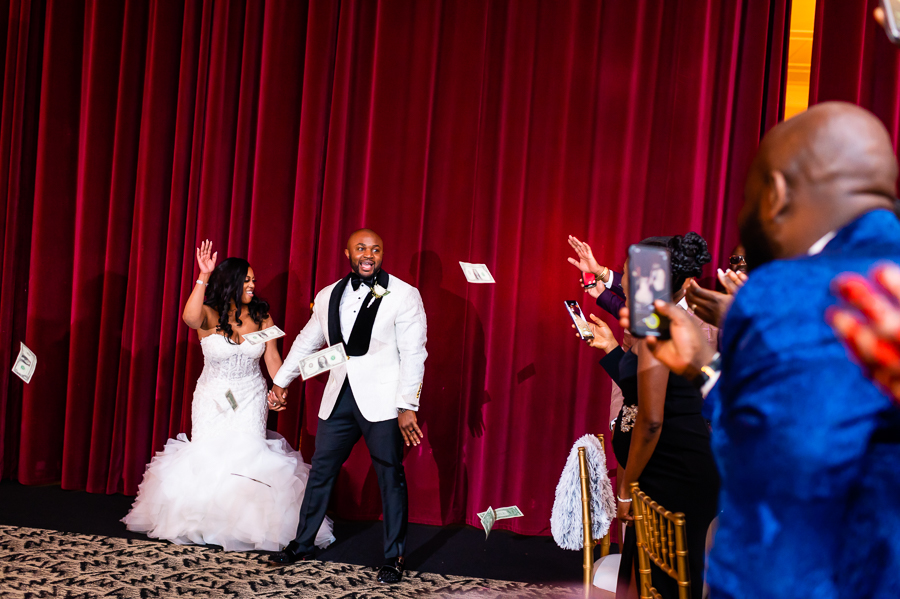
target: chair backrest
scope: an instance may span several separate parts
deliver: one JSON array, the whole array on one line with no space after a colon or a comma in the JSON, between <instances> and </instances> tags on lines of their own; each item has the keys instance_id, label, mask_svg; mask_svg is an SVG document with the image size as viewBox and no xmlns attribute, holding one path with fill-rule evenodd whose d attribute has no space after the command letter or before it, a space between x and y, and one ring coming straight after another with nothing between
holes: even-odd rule
<instances>
[{"instance_id":1,"label":"chair backrest","mask_svg":"<svg viewBox=\"0 0 900 599\"><path fill-rule=\"evenodd\" d=\"M649 497L639 489L638 483L632 483L633 514L637 540L639 575L639 593L641 599L661 599L659 592L653 587L651 579L651 561L678 583L679 599L691 599L688 554L686 542L684 513L671 513Z\"/></svg>"},{"instance_id":2,"label":"chair backrest","mask_svg":"<svg viewBox=\"0 0 900 599\"><path fill-rule=\"evenodd\" d=\"M581 489L583 529L583 573L584 595L585 599L590 599L593 589L594 545L600 544L601 557L608 555L610 550L610 534L608 533L600 540L594 540L592 536L592 529L590 479L590 471L584 447L578 447L578 453ZM603 434L597 434L601 445L605 442Z\"/></svg>"}]
</instances>

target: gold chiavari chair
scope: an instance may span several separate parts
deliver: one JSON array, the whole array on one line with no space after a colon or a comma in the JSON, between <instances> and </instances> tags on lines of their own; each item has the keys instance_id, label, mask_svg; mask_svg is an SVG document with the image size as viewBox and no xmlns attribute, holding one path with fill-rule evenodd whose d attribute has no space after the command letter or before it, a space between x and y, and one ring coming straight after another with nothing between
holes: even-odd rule
<instances>
[{"instance_id":1,"label":"gold chiavari chair","mask_svg":"<svg viewBox=\"0 0 900 599\"><path fill-rule=\"evenodd\" d=\"M600 557L604 557L610 553L610 536L609 531L601 540L593 540L592 531L590 477L590 471L586 456L586 451L584 447L579 447L578 450L581 490L583 526L583 572L584 594L585 599L590 599L593 591L594 546L600 544ZM598 435L602 447L605 439L602 434Z\"/></svg>"},{"instance_id":2,"label":"gold chiavari chair","mask_svg":"<svg viewBox=\"0 0 900 599\"><path fill-rule=\"evenodd\" d=\"M633 514L636 534L639 571L639 595L641 599L662 599L657 590L652 586L651 575L651 561L678 583L679 599L687 599L691 598L688 553L686 543L685 518L683 513L672 513L640 491L638 483L632 483Z\"/></svg>"}]
</instances>

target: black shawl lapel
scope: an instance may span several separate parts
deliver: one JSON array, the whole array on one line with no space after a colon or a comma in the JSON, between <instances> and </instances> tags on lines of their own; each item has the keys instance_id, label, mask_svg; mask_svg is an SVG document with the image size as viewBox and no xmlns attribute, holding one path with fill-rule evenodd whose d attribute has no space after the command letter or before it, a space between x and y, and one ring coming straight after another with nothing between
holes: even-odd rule
<instances>
[{"instance_id":1,"label":"black shawl lapel","mask_svg":"<svg viewBox=\"0 0 900 599\"><path fill-rule=\"evenodd\" d=\"M334 287L330 298L328 312L328 333L329 345L332 346L343 341L341 330L340 315L339 311L341 299L344 291L350 280L349 274L339 281Z\"/></svg>"}]
</instances>

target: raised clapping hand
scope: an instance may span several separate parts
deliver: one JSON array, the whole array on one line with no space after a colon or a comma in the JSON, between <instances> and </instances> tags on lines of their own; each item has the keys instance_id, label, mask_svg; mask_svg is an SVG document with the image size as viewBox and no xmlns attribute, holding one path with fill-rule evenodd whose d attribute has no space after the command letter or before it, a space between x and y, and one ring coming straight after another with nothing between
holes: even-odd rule
<instances>
[{"instance_id":1,"label":"raised clapping hand","mask_svg":"<svg viewBox=\"0 0 900 599\"><path fill-rule=\"evenodd\" d=\"M868 279L856 274L846 274L838 276L833 283L834 292L846 302L845 306L829 310L827 318L832 327L858 361L869 371L871 377L886 390L896 403L900 406L900 267L893 264L882 264L873 268Z\"/></svg>"},{"instance_id":2,"label":"raised clapping hand","mask_svg":"<svg viewBox=\"0 0 900 599\"><path fill-rule=\"evenodd\" d=\"M287 398L287 389L284 389L274 384L273 387L269 392L267 396L267 402L270 410L275 411L282 411L286 409L287 403L286 396Z\"/></svg>"},{"instance_id":3,"label":"raised clapping hand","mask_svg":"<svg viewBox=\"0 0 900 599\"><path fill-rule=\"evenodd\" d=\"M594 314L589 314L592 321L587 323L593 333L594 337L585 340L590 347L601 349L607 354L619 345L613 333L608 325ZM573 323L572 328L576 329L576 336L581 337Z\"/></svg>"},{"instance_id":4,"label":"raised clapping hand","mask_svg":"<svg viewBox=\"0 0 900 599\"><path fill-rule=\"evenodd\" d=\"M209 274L214 270L217 257L217 252L211 254L212 248L212 242L208 240L204 240L196 251L197 255L197 259L201 274Z\"/></svg>"},{"instance_id":5,"label":"raised clapping hand","mask_svg":"<svg viewBox=\"0 0 900 599\"><path fill-rule=\"evenodd\" d=\"M723 272L721 269L718 269L717 278L730 296L734 296L737 292L746 282L748 278L745 273L729 269Z\"/></svg>"},{"instance_id":6,"label":"raised clapping hand","mask_svg":"<svg viewBox=\"0 0 900 599\"><path fill-rule=\"evenodd\" d=\"M686 299L693 313L704 321L717 327L721 327L736 292L743 286L747 279L746 274L729 270L724 271L718 269L718 279L728 293L705 289L692 280L686 292Z\"/></svg>"},{"instance_id":7,"label":"raised clapping hand","mask_svg":"<svg viewBox=\"0 0 900 599\"><path fill-rule=\"evenodd\" d=\"M657 300L654 304L656 311L670 319L670 339L662 340L650 336L644 340L654 356L674 373L690 378L699 374L701 368L709 363L716 352L705 342L703 333L687 312L673 304ZM620 325L627 329L631 326L627 307L620 310Z\"/></svg>"},{"instance_id":8,"label":"raised clapping hand","mask_svg":"<svg viewBox=\"0 0 900 599\"><path fill-rule=\"evenodd\" d=\"M720 328L734 297L726 293L705 289L692 280L686 292L686 301L695 315L705 322Z\"/></svg>"}]
</instances>

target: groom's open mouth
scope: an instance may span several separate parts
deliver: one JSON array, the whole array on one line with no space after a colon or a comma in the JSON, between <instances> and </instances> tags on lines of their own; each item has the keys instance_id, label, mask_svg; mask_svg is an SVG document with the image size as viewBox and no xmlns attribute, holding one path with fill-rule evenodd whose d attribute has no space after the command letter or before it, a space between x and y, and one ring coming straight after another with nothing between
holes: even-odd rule
<instances>
[{"instance_id":1,"label":"groom's open mouth","mask_svg":"<svg viewBox=\"0 0 900 599\"><path fill-rule=\"evenodd\" d=\"M375 263L373 260L362 260L358 263L358 267L360 274L368 275L374 273Z\"/></svg>"}]
</instances>

